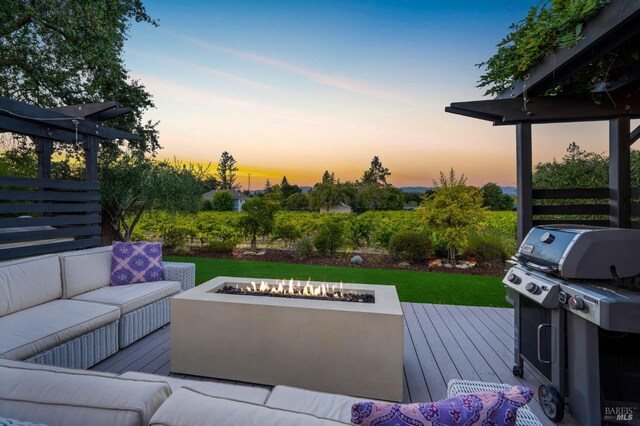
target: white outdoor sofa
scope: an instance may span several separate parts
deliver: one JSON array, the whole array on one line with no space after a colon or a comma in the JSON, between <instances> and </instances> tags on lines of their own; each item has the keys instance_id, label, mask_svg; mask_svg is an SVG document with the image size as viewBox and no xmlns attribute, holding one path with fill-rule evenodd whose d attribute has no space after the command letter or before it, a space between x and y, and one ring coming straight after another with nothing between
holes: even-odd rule
<instances>
[{"instance_id":1,"label":"white outdoor sofa","mask_svg":"<svg viewBox=\"0 0 640 426\"><path fill-rule=\"evenodd\" d=\"M349 424L352 404L363 399L346 396L323 393L277 385L273 390L251 386L180 379L133 372L120 375L83 370L74 370L14 361L0 360L0 417L53 426L93 425L143 426L147 425L168 426L243 425L316 426Z\"/></svg>"},{"instance_id":2,"label":"white outdoor sofa","mask_svg":"<svg viewBox=\"0 0 640 426\"><path fill-rule=\"evenodd\" d=\"M164 281L120 286L110 286L111 256L111 246L92 249L26 258L0 263L0 358L74 368L88 368L142 337L161 327L169 322L169 301L172 296L195 286L195 266L191 264L164 263Z\"/></svg>"},{"instance_id":3,"label":"white outdoor sofa","mask_svg":"<svg viewBox=\"0 0 640 426\"><path fill-rule=\"evenodd\" d=\"M75 425L170 426L202 426L207 425L226 426L249 425L272 426L326 426L350 424L352 405L364 398L312 391L284 386L277 386L272 389L235 384L188 380L129 371L121 375L83 370L75 370L4 360L0 360L0 425L3 417L24 422L71 426ZM449 396L481 390L508 389L509 385L452 380L449 384ZM516 426L542 426L526 406L518 409Z\"/></svg>"}]
</instances>

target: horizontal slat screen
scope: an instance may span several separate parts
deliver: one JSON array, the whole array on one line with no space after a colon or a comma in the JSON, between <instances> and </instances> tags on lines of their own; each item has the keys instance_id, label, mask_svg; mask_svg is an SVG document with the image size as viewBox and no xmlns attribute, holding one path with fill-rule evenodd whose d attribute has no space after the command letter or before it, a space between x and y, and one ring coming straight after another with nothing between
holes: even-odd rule
<instances>
[{"instance_id":1,"label":"horizontal slat screen","mask_svg":"<svg viewBox=\"0 0 640 426\"><path fill-rule=\"evenodd\" d=\"M609 205L580 204L578 205L533 205L533 215L607 215L609 212Z\"/></svg>"},{"instance_id":2,"label":"horizontal slat screen","mask_svg":"<svg viewBox=\"0 0 640 426\"><path fill-rule=\"evenodd\" d=\"M46 191L0 190L0 200L13 201L62 201L81 202L100 201L100 194L96 192L87 192L53 191Z\"/></svg>"},{"instance_id":3,"label":"horizontal slat screen","mask_svg":"<svg viewBox=\"0 0 640 426\"><path fill-rule=\"evenodd\" d=\"M99 234L101 230L100 226L95 225L91 226L84 226L68 228L42 230L38 231L4 233L0 233L0 244L41 240L74 237L85 237Z\"/></svg>"},{"instance_id":4,"label":"horizontal slat screen","mask_svg":"<svg viewBox=\"0 0 640 426\"><path fill-rule=\"evenodd\" d=\"M0 259L10 259L44 254L61 252L71 250L86 248L96 247L100 245L101 241L101 237L88 238L47 244L33 245L19 247L5 248L0 248Z\"/></svg>"},{"instance_id":5,"label":"horizontal slat screen","mask_svg":"<svg viewBox=\"0 0 640 426\"><path fill-rule=\"evenodd\" d=\"M533 189L533 199L609 199L609 188L571 188L569 189Z\"/></svg>"},{"instance_id":6,"label":"horizontal slat screen","mask_svg":"<svg viewBox=\"0 0 640 426\"><path fill-rule=\"evenodd\" d=\"M80 225L99 224L101 221L101 215L66 215L64 216L30 217L31 218L0 218L0 228L17 227L42 226L59 226Z\"/></svg>"},{"instance_id":7,"label":"horizontal slat screen","mask_svg":"<svg viewBox=\"0 0 640 426\"><path fill-rule=\"evenodd\" d=\"M69 204L42 202L44 203L23 203L17 204L0 203L0 214L8 213L12 214L21 213L19 214L40 213L95 213L100 211L100 207L97 203L93 204L88 203L82 204L79 203Z\"/></svg>"},{"instance_id":8,"label":"horizontal slat screen","mask_svg":"<svg viewBox=\"0 0 640 426\"><path fill-rule=\"evenodd\" d=\"M582 220L560 219L533 219L533 226L544 225L551 225L564 224L577 225L600 226L609 226L608 220Z\"/></svg>"},{"instance_id":9,"label":"horizontal slat screen","mask_svg":"<svg viewBox=\"0 0 640 426\"><path fill-rule=\"evenodd\" d=\"M99 190L100 186L98 182L76 181L58 180L42 179L34 178L14 177L0 176L0 186L25 187L30 187L46 189L56 189L79 190L83 191L86 190Z\"/></svg>"},{"instance_id":10,"label":"horizontal slat screen","mask_svg":"<svg viewBox=\"0 0 640 426\"><path fill-rule=\"evenodd\" d=\"M16 258L60 251L100 246L101 207L100 203L99 182L72 181L0 176L0 259Z\"/></svg>"}]
</instances>

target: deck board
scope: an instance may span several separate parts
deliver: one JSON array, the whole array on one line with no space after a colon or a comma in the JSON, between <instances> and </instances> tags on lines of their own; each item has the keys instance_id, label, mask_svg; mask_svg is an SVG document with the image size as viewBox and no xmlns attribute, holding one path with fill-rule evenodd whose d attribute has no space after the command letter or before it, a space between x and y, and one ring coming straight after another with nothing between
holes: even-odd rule
<instances>
[{"instance_id":1,"label":"deck board","mask_svg":"<svg viewBox=\"0 0 640 426\"><path fill-rule=\"evenodd\" d=\"M449 380L457 378L524 385L536 390L545 379L525 364L525 376L521 380L510 373L513 363L513 309L448 305L401 303L405 315L404 328L404 402L413 402L437 400L446 397L446 385ZM170 373L170 326L166 326L125 348L97 365L93 369L117 373L128 371L139 371L195 380L237 383L261 387L269 387L225 380ZM543 414L539 402L535 400L529 405L544 425L553 425ZM562 424L576 424L570 416L566 415Z\"/></svg>"}]
</instances>

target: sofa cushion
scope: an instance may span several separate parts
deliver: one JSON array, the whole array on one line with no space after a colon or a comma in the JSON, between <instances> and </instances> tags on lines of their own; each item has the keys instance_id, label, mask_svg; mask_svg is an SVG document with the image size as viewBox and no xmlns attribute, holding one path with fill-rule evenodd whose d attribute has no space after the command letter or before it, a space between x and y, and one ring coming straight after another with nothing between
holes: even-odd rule
<instances>
[{"instance_id":1,"label":"sofa cushion","mask_svg":"<svg viewBox=\"0 0 640 426\"><path fill-rule=\"evenodd\" d=\"M279 385L272 390L265 404L266 406L309 414L319 417L327 418L342 422L349 423L351 419L351 409L354 403L363 401L363 399L354 397L313 391Z\"/></svg>"},{"instance_id":2,"label":"sofa cushion","mask_svg":"<svg viewBox=\"0 0 640 426\"><path fill-rule=\"evenodd\" d=\"M104 287L73 297L73 300L79 300L102 303L117 306L121 309L122 316L126 314L151 303L180 292L181 288L181 283L174 281L157 281L148 283Z\"/></svg>"},{"instance_id":3,"label":"sofa cushion","mask_svg":"<svg viewBox=\"0 0 640 426\"><path fill-rule=\"evenodd\" d=\"M57 255L48 255L22 259L0 263L0 317L35 306L60 298L62 294L62 289L60 265Z\"/></svg>"},{"instance_id":4,"label":"sofa cushion","mask_svg":"<svg viewBox=\"0 0 640 426\"><path fill-rule=\"evenodd\" d=\"M59 299L5 316L0 318L0 358L19 360L28 358L45 350L97 329L119 319L120 315L119 308L108 305L78 301Z\"/></svg>"},{"instance_id":5,"label":"sofa cushion","mask_svg":"<svg viewBox=\"0 0 640 426\"><path fill-rule=\"evenodd\" d=\"M209 396L229 398L235 400L259 404L264 404L269 394L269 390L262 388L243 385L239 385L206 381L198 381L150 374L137 372L126 372L119 377L135 380L158 381L167 383L171 387L172 393L183 387L187 387Z\"/></svg>"},{"instance_id":6,"label":"sofa cushion","mask_svg":"<svg viewBox=\"0 0 640 426\"><path fill-rule=\"evenodd\" d=\"M310 426L325 426L350 424L332 420L320 418L311 415L267 407L262 405L238 401L230 399L208 396L188 388L181 388L173 394L158 410L151 419L150 425L165 426L206 426L210 425L223 426L297 426L301 425Z\"/></svg>"},{"instance_id":7,"label":"sofa cushion","mask_svg":"<svg viewBox=\"0 0 640 426\"><path fill-rule=\"evenodd\" d=\"M140 382L107 377L100 377L78 373L74 371L61 372L57 371L28 370L0 367L0 412L5 416L26 421L46 423L51 426L62 425L129 425L133 426L146 425L155 411L170 396L170 388L164 383Z\"/></svg>"},{"instance_id":8,"label":"sofa cushion","mask_svg":"<svg viewBox=\"0 0 640 426\"><path fill-rule=\"evenodd\" d=\"M59 255L61 267L63 287L63 298L71 298L80 294L88 292L110 284L111 272L112 247L108 246L63 253Z\"/></svg>"},{"instance_id":9,"label":"sofa cushion","mask_svg":"<svg viewBox=\"0 0 640 426\"><path fill-rule=\"evenodd\" d=\"M157 281L163 279L162 252L162 245L158 242L138 242L128 243L114 242L112 254L111 273L111 285L124 285Z\"/></svg>"},{"instance_id":10,"label":"sofa cushion","mask_svg":"<svg viewBox=\"0 0 640 426\"><path fill-rule=\"evenodd\" d=\"M55 372L65 372L77 374L83 374L92 376L109 377L118 377L117 374L93 370L84 370L67 368L34 363L21 361L17 361L5 359L0 359L0 370L2 367L26 370L39 370Z\"/></svg>"}]
</instances>

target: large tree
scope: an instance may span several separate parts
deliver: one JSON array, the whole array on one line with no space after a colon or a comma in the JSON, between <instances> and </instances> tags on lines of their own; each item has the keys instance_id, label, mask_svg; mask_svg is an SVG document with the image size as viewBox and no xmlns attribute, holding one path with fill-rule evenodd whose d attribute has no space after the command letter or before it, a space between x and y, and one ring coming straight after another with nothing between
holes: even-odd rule
<instances>
[{"instance_id":1,"label":"large tree","mask_svg":"<svg viewBox=\"0 0 640 426\"><path fill-rule=\"evenodd\" d=\"M387 183L386 179L391 175L388 168L385 168L382 164L378 156L374 156L370 164L370 168L364 171L362 178L362 183L365 184L386 185Z\"/></svg>"},{"instance_id":2,"label":"large tree","mask_svg":"<svg viewBox=\"0 0 640 426\"><path fill-rule=\"evenodd\" d=\"M113 120L110 124L115 127L141 135L142 141L115 141L102 144L102 152L112 155L126 147L136 154L155 153L159 147L156 123L143 120L143 113L154 106L151 96L140 81L131 79L124 64L122 52L132 22L143 22L156 26L156 22L147 13L141 0L85 0L81 1L59 0L0 0L0 95L47 107L115 100L133 109L133 114Z\"/></svg>"},{"instance_id":3,"label":"large tree","mask_svg":"<svg viewBox=\"0 0 640 426\"><path fill-rule=\"evenodd\" d=\"M217 170L217 176L219 183L219 188L225 190L239 189L240 185L236 183L238 167L236 165L237 162L232 155L225 151L224 150L219 160Z\"/></svg>"},{"instance_id":4,"label":"large tree","mask_svg":"<svg viewBox=\"0 0 640 426\"><path fill-rule=\"evenodd\" d=\"M489 182L482 187L481 190L483 197L483 205L494 211L500 211L513 210L514 205L514 201L512 197L503 193L502 189L494 182Z\"/></svg>"}]
</instances>

